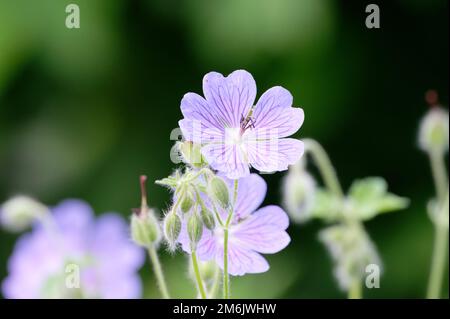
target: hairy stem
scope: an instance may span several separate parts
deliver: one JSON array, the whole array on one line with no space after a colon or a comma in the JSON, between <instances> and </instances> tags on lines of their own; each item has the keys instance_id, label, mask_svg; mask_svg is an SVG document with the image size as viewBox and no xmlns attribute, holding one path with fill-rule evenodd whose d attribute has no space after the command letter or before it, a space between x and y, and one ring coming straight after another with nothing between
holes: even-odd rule
<instances>
[{"instance_id":1,"label":"hairy stem","mask_svg":"<svg viewBox=\"0 0 450 319\"><path fill-rule=\"evenodd\" d=\"M191 255L192 263L194 271L197 284L198 291L203 299L206 299L207 297L203 282L199 269L198 264L197 256L195 251L192 251Z\"/></svg>"},{"instance_id":2,"label":"hairy stem","mask_svg":"<svg viewBox=\"0 0 450 319\"><path fill-rule=\"evenodd\" d=\"M304 139L305 151L310 153L322 176L324 182L329 191L336 195L338 197L343 199L344 195L335 170L327 154L323 148L319 143L312 139Z\"/></svg>"},{"instance_id":3,"label":"hairy stem","mask_svg":"<svg viewBox=\"0 0 450 319\"><path fill-rule=\"evenodd\" d=\"M154 246L150 246L148 247L148 251L153 267L153 269L157 282L159 288L162 296L165 299L169 299L170 297L164 277L160 261L155 248Z\"/></svg>"},{"instance_id":4,"label":"hairy stem","mask_svg":"<svg viewBox=\"0 0 450 319\"><path fill-rule=\"evenodd\" d=\"M362 297L362 285L360 280L354 280L352 283L348 293L348 299L361 299Z\"/></svg>"},{"instance_id":5,"label":"hairy stem","mask_svg":"<svg viewBox=\"0 0 450 319\"><path fill-rule=\"evenodd\" d=\"M432 259L427 291L427 298L432 299L436 299L440 298L445 269L447 258L449 237L448 236L448 225L441 224L443 220L449 220L444 218L447 213L448 215L448 195L448 180L445 165L444 154L440 152L435 152L431 151L429 155L430 157L431 168L436 191L437 203L439 206L439 214L435 221L435 234Z\"/></svg>"}]
</instances>

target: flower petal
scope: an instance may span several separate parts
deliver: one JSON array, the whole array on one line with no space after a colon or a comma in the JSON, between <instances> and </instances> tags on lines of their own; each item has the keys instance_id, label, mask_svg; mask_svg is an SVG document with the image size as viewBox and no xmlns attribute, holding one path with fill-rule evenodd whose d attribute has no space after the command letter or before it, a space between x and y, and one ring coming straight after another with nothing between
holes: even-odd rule
<instances>
[{"instance_id":1,"label":"flower petal","mask_svg":"<svg viewBox=\"0 0 450 319\"><path fill-rule=\"evenodd\" d=\"M268 263L264 257L254 251L243 248L236 244L231 241L230 240L228 248L228 274L235 276L241 276L247 273L261 273L266 272L270 268ZM223 244L222 246L222 250L218 250L216 261L219 266L222 270L224 265L223 252Z\"/></svg>"},{"instance_id":2,"label":"flower petal","mask_svg":"<svg viewBox=\"0 0 450 319\"><path fill-rule=\"evenodd\" d=\"M242 177L248 176L250 173L248 163L246 159L244 154L239 145L227 144L223 144L218 143L214 144L209 144L202 147L202 153L206 160L212 168L221 172L225 174L228 178L233 179L238 179Z\"/></svg>"},{"instance_id":3,"label":"flower petal","mask_svg":"<svg viewBox=\"0 0 450 319\"><path fill-rule=\"evenodd\" d=\"M262 203L265 197L267 190L267 185L263 178L257 174L250 174L249 176L239 179L237 196L236 203L234 209L234 215L235 219L242 219L246 217L255 211ZM234 194L234 184L232 180L228 180L229 190L229 194Z\"/></svg>"},{"instance_id":4,"label":"flower petal","mask_svg":"<svg viewBox=\"0 0 450 319\"><path fill-rule=\"evenodd\" d=\"M288 166L296 163L304 153L304 145L300 140L289 138L281 139L251 141L247 141L247 153L250 164L256 169L263 172L282 171L288 169Z\"/></svg>"},{"instance_id":5,"label":"flower petal","mask_svg":"<svg viewBox=\"0 0 450 319\"><path fill-rule=\"evenodd\" d=\"M267 254L272 254L278 252L286 247L290 243L290 238L286 231L289 224L289 219L286 213L278 206L271 205L260 209L245 220L240 223L233 228L232 237L233 242L244 248Z\"/></svg>"},{"instance_id":6,"label":"flower petal","mask_svg":"<svg viewBox=\"0 0 450 319\"><path fill-rule=\"evenodd\" d=\"M304 119L304 111L300 108L291 108L293 99L291 94L284 88L278 86L270 89L263 94L258 101L253 112L253 119L255 128L252 133L257 139L262 139L278 137L286 137L291 135L299 129L303 123Z\"/></svg>"},{"instance_id":7,"label":"flower petal","mask_svg":"<svg viewBox=\"0 0 450 319\"><path fill-rule=\"evenodd\" d=\"M247 115L254 103L256 95L256 84L251 74L244 70L236 70L226 77L219 73L213 72L206 74L203 80L203 92L211 108L219 111L220 118L221 122L223 120L227 127L239 127L241 119Z\"/></svg>"}]
</instances>

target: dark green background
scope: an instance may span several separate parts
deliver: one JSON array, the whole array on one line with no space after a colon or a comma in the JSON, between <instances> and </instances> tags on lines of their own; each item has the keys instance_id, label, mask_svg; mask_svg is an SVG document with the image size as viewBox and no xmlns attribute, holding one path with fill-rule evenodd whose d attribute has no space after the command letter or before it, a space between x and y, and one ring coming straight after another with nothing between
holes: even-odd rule
<instances>
[{"instance_id":1,"label":"dark green background","mask_svg":"<svg viewBox=\"0 0 450 319\"><path fill-rule=\"evenodd\" d=\"M367 228L380 251L386 268L379 290L364 291L366 297L419 298L424 297L431 253L433 230L426 213L426 203L434 193L427 157L416 148L417 123L426 110L423 93L430 88L438 90L442 103L448 104L448 1L377 1L381 10L381 29L366 29L365 24L365 6L373 1L289 0L176 1L172 0L139 1L113 0L27 0L0 0L0 202L17 193L27 193L50 205L69 197L81 198L90 202L97 212L117 211L128 217L131 208L139 205L138 174L146 173L152 181L170 174L174 167L168 156L171 146L170 133L181 117L179 103L184 93L191 91L200 93L202 76L212 70L227 74L236 69L246 69L252 73L258 85L258 96L271 86L281 85L292 91L295 105L303 107L306 116L304 125L295 137L312 137L320 141L328 151L346 189L354 178L374 175L386 177L392 192L412 199L410 209L381 216L367 223ZM317 240L317 232L324 225L314 222L303 226L290 226L292 244L281 253L269 257L272 269L264 274L232 279L233 297L326 298L343 297L332 278L330 258ZM168 280L175 296L192 297L194 289L186 278L187 260L180 254L162 256ZM16 237L5 232L0 232L0 279L6 276L5 266ZM81 29L71 31L65 27L65 6L70 3L78 3L81 10ZM149 202L161 210L166 209L169 198L168 191L149 183ZM284 173L263 176L270 185L265 203L280 203L280 179ZM147 263L142 272L148 298L158 295Z\"/></svg>"}]
</instances>

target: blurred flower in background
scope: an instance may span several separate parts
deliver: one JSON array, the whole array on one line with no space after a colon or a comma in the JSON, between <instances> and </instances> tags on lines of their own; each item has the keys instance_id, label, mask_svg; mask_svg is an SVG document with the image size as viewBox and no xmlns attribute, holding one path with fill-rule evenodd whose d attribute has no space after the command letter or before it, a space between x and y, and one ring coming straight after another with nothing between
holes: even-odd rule
<instances>
[{"instance_id":1,"label":"blurred flower in background","mask_svg":"<svg viewBox=\"0 0 450 319\"><path fill-rule=\"evenodd\" d=\"M67 200L52 209L51 222L37 224L31 232L22 236L17 242L13 253L8 262L8 277L2 282L2 292L6 298L135 298L141 297L142 290L140 277L137 272L144 262L144 251L133 244L129 238L128 227L124 219L114 213L107 213L96 219L89 205L79 200Z\"/></svg>"}]
</instances>

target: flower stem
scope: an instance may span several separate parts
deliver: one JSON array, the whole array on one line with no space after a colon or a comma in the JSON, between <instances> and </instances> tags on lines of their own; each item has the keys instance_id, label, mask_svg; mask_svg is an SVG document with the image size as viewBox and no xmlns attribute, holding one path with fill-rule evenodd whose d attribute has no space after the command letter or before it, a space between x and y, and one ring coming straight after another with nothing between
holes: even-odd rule
<instances>
[{"instance_id":1,"label":"flower stem","mask_svg":"<svg viewBox=\"0 0 450 319\"><path fill-rule=\"evenodd\" d=\"M148 252L152 263L154 272L161 294L164 299L169 299L170 297L164 277L164 275L162 269L156 250L154 246L149 246L148 248Z\"/></svg>"},{"instance_id":2,"label":"flower stem","mask_svg":"<svg viewBox=\"0 0 450 319\"><path fill-rule=\"evenodd\" d=\"M229 226L231 222L235 204L236 204L237 195L238 187L238 182L237 178L234 182L234 187L233 202L224 227L224 254L223 277L223 295L224 299L229 299L230 295L229 281L228 266L228 246L229 230Z\"/></svg>"},{"instance_id":3,"label":"flower stem","mask_svg":"<svg viewBox=\"0 0 450 319\"><path fill-rule=\"evenodd\" d=\"M310 153L314 160L321 174L325 184L329 191L336 195L338 197L343 199L344 195L335 170L327 154L323 148L319 143L312 139L304 139L305 151Z\"/></svg>"},{"instance_id":4,"label":"flower stem","mask_svg":"<svg viewBox=\"0 0 450 319\"><path fill-rule=\"evenodd\" d=\"M362 297L362 285L360 281L361 280L354 280L353 283L352 283L348 293L348 299L361 299Z\"/></svg>"},{"instance_id":5,"label":"flower stem","mask_svg":"<svg viewBox=\"0 0 450 319\"><path fill-rule=\"evenodd\" d=\"M440 223L443 219L444 214L448 214L448 180L444 160L444 154L441 152L431 151L429 155L430 159L432 173L436 191L437 201L437 205L439 205L440 209L439 213L441 218L437 218L435 224L435 235L432 259L427 292L427 299L436 299L440 298L443 280L447 258L449 237L448 236L448 225L444 225Z\"/></svg>"},{"instance_id":6,"label":"flower stem","mask_svg":"<svg viewBox=\"0 0 450 319\"><path fill-rule=\"evenodd\" d=\"M209 293L209 297L212 298L216 298L217 293L218 293L220 278L221 278L220 273L220 268L218 267L217 266L214 275L214 280L211 288Z\"/></svg>"},{"instance_id":7,"label":"flower stem","mask_svg":"<svg viewBox=\"0 0 450 319\"><path fill-rule=\"evenodd\" d=\"M197 287L202 299L206 299L207 297L206 293L200 273L198 265L197 256L195 251L192 251L191 255L193 268L194 270L195 276L197 283Z\"/></svg>"}]
</instances>

